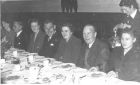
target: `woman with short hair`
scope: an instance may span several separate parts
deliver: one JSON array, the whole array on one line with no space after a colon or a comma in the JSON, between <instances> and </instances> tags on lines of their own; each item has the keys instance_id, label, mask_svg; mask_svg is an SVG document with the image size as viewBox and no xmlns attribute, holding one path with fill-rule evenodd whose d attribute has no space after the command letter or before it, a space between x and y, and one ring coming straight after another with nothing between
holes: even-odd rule
<instances>
[{"instance_id":1,"label":"woman with short hair","mask_svg":"<svg viewBox=\"0 0 140 85\"><path fill-rule=\"evenodd\" d=\"M63 37L60 42L59 45L56 55L56 59L57 59L65 63L75 63L76 65L77 61L77 60L80 54L81 44L81 40L77 38L73 35L73 28L71 24L67 23L67 24L62 25L61 30L62 37Z\"/></svg>"},{"instance_id":2,"label":"woman with short hair","mask_svg":"<svg viewBox=\"0 0 140 85\"><path fill-rule=\"evenodd\" d=\"M123 80L130 81L136 81L140 82L140 47L135 45L136 39L136 37L134 31L131 29L127 28L123 30L121 36L121 42L122 46L114 49L112 54L111 56L113 57L110 57L114 60L111 61L113 65L114 69L118 74L118 77Z\"/></svg>"}]
</instances>

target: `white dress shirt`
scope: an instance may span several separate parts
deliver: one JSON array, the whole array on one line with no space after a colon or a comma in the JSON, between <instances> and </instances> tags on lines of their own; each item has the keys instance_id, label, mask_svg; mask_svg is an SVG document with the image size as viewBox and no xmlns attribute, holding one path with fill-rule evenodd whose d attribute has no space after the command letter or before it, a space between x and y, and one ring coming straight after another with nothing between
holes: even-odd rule
<instances>
[{"instance_id":1,"label":"white dress shirt","mask_svg":"<svg viewBox=\"0 0 140 85\"><path fill-rule=\"evenodd\" d=\"M20 31L16 34L16 38L17 37L21 34L22 30Z\"/></svg>"},{"instance_id":2,"label":"white dress shirt","mask_svg":"<svg viewBox=\"0 0 140 85\"><path fill-rule=\"evenodd\" d=\"M136 15L137 11L136 9L132 14L129 15L134 19Z\"/></svg>"},{"instance_id":3,"label":"white dress shirt","mask_svg":"<svg viewBox=\"0 0 140 85\"><path fill-rule=\"evenodd\" d=\"M93 44L95 41L94 41L88 45L89 47L90 48L91 48Z\"/></svg>"}]
</instances>

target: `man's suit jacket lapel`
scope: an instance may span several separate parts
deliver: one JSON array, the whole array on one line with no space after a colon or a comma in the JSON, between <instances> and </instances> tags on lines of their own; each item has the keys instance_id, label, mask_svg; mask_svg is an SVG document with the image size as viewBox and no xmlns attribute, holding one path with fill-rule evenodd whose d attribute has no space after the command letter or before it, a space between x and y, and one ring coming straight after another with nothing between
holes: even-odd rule
<instances>
[{"instance_id":1,"label":"man's suit jacket lapel","mask_svg":"<svg viewBox=\"0 0 140 85\"><path fill-rule=\"evenodd\" d=\"M98 40L95 40L95 41L90 49L89 55L87 56L89 56L87 60L89 65L93 65L91 66L95 65L96 62L95 62L98 56L98 48L97 50L98 46L97 48L98 44Z\"/></svg>"},{"instance_id":2,"label":"man's suit jacket lapel","mask_svg":"<svg viewBox=\"0 0 140 85\"><path fill-rule=\"evenodd\" d=\"M34 39L34 42L35 44L39 42L39 37L40 39L41 32L39 30L39 32L36 37L36 39L34 34L35 41Z\"/></svg>"},{"instance_id":3,"label":"man's suit jacket lapel","mask_svg":"<svg viewBox=\"0 0 140 85\"><path fill-rule=\"evenodd\" d=\"M30 50L34 50L33 49L35 42L34 40L35 34L33 33L30 38L31 38L30 43L29 47L30 45L29 49L30 47Z\"/></svg>"},{"instance_id":4,"label":"man's suit jacket lapel","mask_svg":"<svg viewBox=\"0 0 140 85\"><path fill-rule=\"evenodd\" d=\"M19 45L17 44L22 42L21 39L23 36L22 31L17 37L15 34L15 44Z\"/></svg>"},{"instance_id":5,"label":"man's suit jacket lapel","mask_svg":"<svg viewBox=\"0 0 140 85\"><path fill-rule=\"evenodd\" d=\"M31 38L30 43L31 44L33 45L34 44L34 40L35 34L33 33L30 38Z\"/></svg>"},{"instance_id":6,"label":"man's suit jacket lapel","mask_svg":"<svg viewBox=\"0 0 140 85\"><path fill-rule=\"evenodd\" d=\"M122 56L121 60L123 63L127 61L132 57L130 56L134 56L132 55L133 53L133 47L132 49L128 51L125 55L126 56Z\"/></svg>"}]
</instances>

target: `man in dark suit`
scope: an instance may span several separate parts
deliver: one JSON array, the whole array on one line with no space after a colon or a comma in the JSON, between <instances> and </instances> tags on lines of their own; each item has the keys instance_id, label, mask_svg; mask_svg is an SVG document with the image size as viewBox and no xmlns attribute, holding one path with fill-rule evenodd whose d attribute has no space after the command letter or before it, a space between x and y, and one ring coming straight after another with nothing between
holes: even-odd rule
<instances>
[{"instance_id":1,"label":"man in dark suit","mask_svg":"<svg viewBox=\"0 0 140 85\"><path fill-rule=\"evenodd\" d=\"M27 48L27 36L25 32L23 31L23 27L22 22L18 21L15 21L13 25L13 30L15 31L16 35L14 41L14 47L20 49L26 50Z\"/></svg>"},{"instance_id":2,"label":"man in dark suit","mask_svg":"<svg viewBox=\"0 0 140 85\"><path fill-rule=\"evenodd\" d=\"M32 20L31 23L31 28L33 32L33 34L31 34L30 41L28 48L28 51L32 53L38 53L42 47L44 39L45 34L41 31L40 26L38 20Z\"/></svg>"},{"instance_id":3,"label":"man in dark suit","mask_svg":"<svg viewBox=\"0 0 140 85\"><path fill-rule=\"evenodd\" d=\"M126 14L126 17L125 17L120 25L117 26L120 26L115 28L123 28L123 29L127 27L129 28L133 28L133 29L135 33L137 38L137 41L140 45L140 14L137 2L135 1L137 0L121 0L120 4L118 5L121 7L122 13Z\"/></svg>"},{"instance_id":4,"label":"man in dark suit","mask_svg":"<svg viewBox=\"0 0 140 85\"><path fill-rule=\"evenodd\" d=\"M58 32L56 30L56 25L52 22L54 21L48 20L46 20L44 24L44 28L46 35L44 40L43 45L39 53L39 55L46 56L44 57L49 57L53 58L56 53L60 39L60 35L58 35Z\"/></svg>"},{"instance_id":5,"label":"man in dark suit","mask_svg":"<svg viewBox=\"0 0 140 85\"><path fill-rule=\"evenodd\" d=\"M82 54L79 59L78 61L79 61L77 65L80 65L78 66L83 67L89 69L92 67L96 67L101 71L107 72L106 71L106 67L107 61L109 57L109 49L107 45L96 38L97 33L96 28L92 25L89 24L85 26L83 30L83 37L86 43L85 45L84 43L82 50L81 54Z\"/></svg>"}]
</instances>

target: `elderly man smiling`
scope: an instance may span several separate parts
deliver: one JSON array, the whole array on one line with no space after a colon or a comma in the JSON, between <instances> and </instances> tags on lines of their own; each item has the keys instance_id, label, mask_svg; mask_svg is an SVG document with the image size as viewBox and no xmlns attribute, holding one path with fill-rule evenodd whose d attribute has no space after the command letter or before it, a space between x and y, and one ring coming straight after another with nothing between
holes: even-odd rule
<instances>
[{"instance_id":1,"label":"elderly man smiling","mask_svg":"<svg viewBox=\"0 0 140 85\"><path fill-rule=\"evenodd\" d=\"M107 45L96 38L97 32L95 26L94 26L90 24L86 25L85 24L83 31L83 37L86 44L84 44L82 50L81 54L82 54L79 59L78 65L81 67L83 67L87 69L90 69L92 67L97 67L100 71L104 71L105 73L106 69L106 65L109 55L109 50Z\"/></svg>"}]
</instances>

